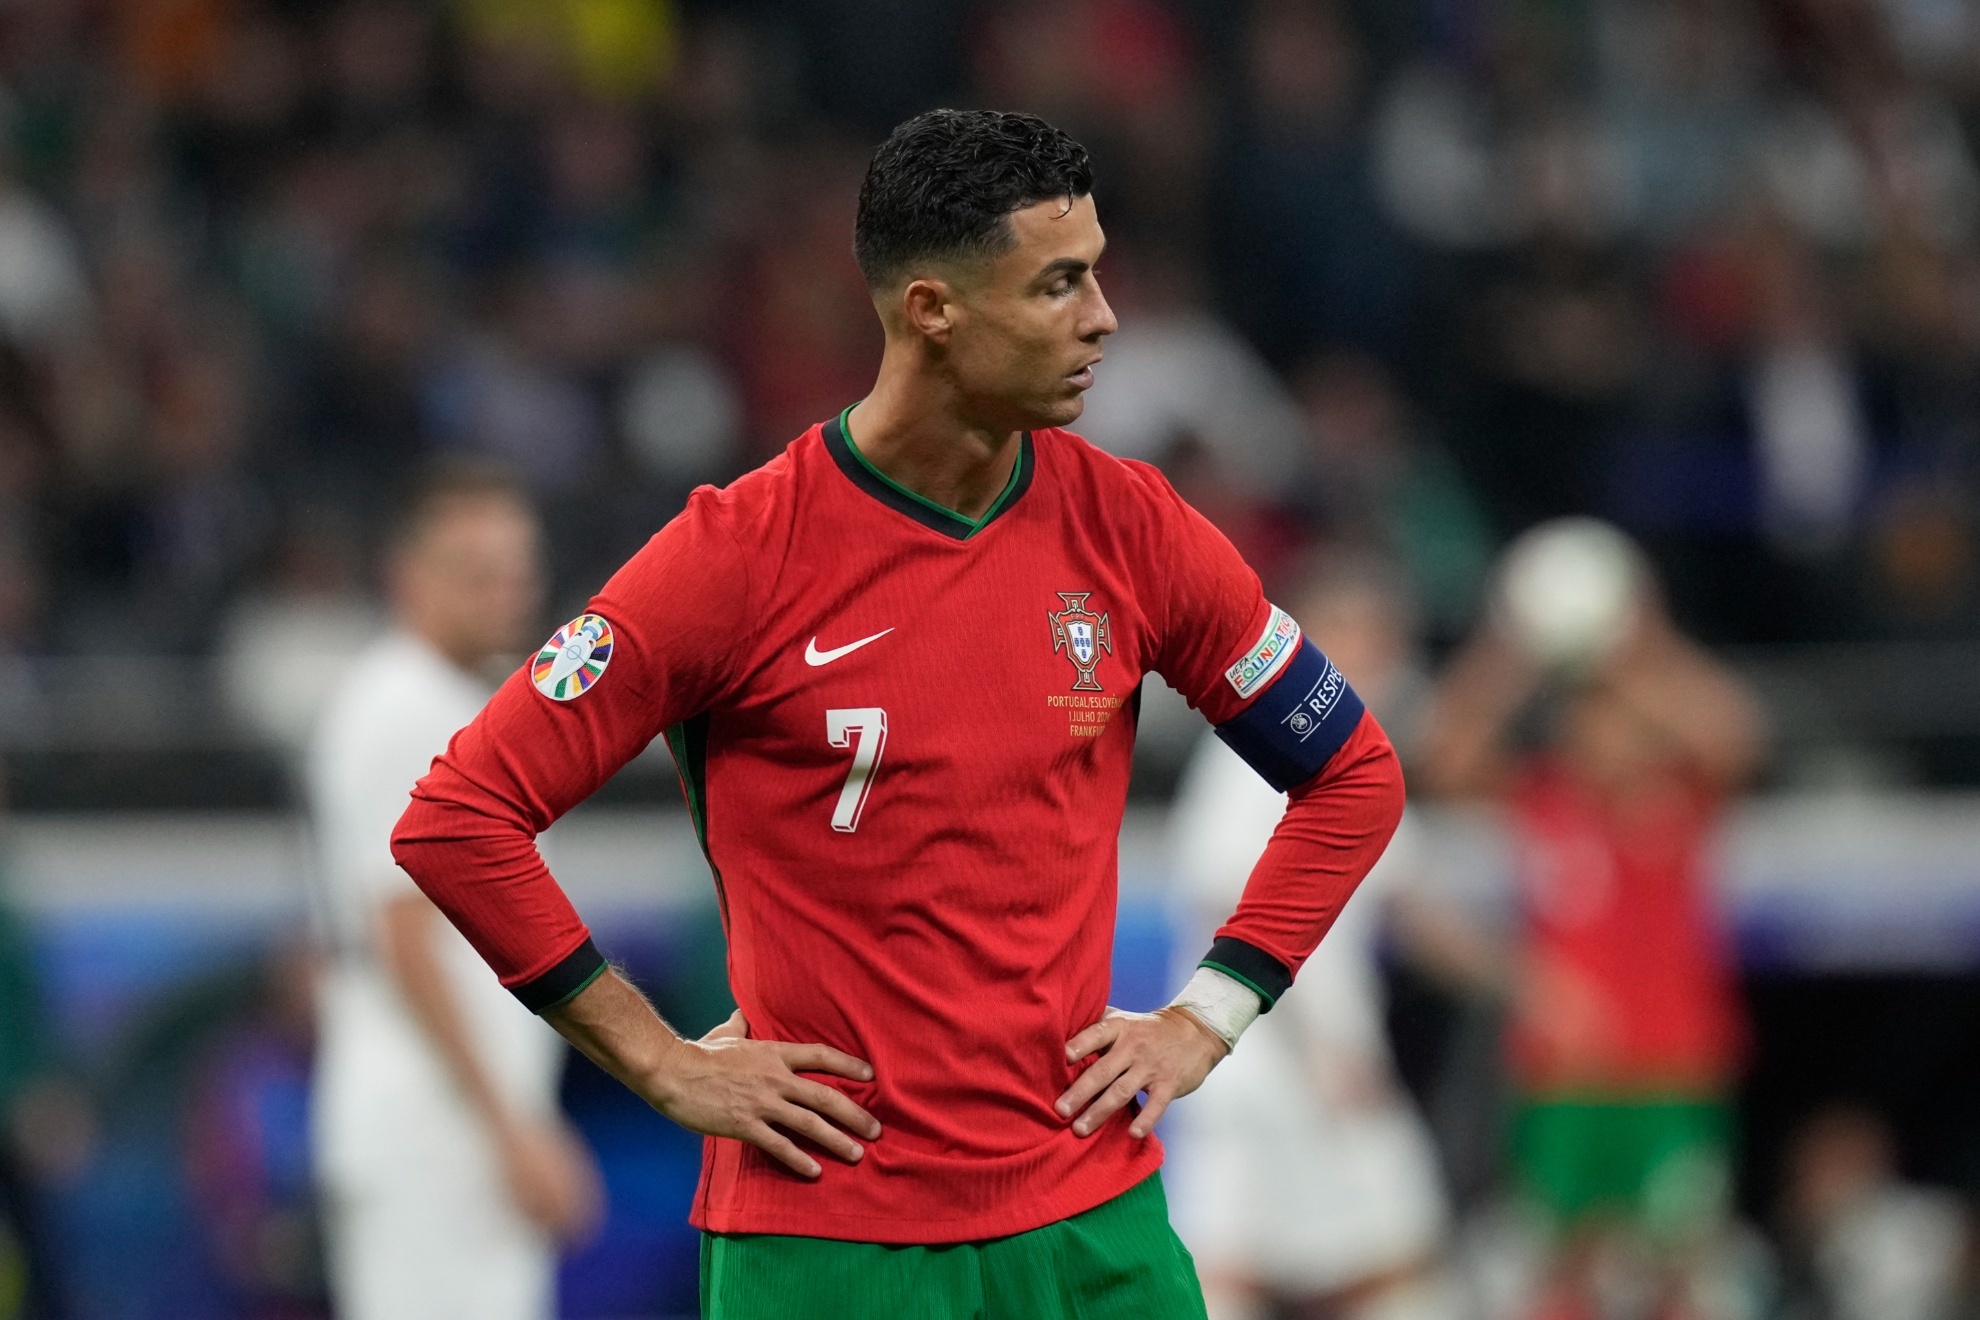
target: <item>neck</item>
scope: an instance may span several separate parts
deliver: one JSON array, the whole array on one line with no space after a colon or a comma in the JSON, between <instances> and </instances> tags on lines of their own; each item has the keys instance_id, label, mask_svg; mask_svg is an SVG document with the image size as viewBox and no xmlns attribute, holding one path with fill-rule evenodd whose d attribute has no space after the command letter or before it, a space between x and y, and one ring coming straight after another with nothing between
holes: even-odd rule
<instances>
[{"instance_id":1,"label":"neck","mask_svg":"<svg viewBox=\"0 0 1980 1320\"><path fill-rule=\"evenodd\" d=\"M938 505L970 519L981 519L1007 487L1020 452L1020 431L1005 424L974 418L952 386L911 362L890 343L873 391L857 405L848 421L849 435L862 457L893 482Z\"/></svg>"}]
</instances>

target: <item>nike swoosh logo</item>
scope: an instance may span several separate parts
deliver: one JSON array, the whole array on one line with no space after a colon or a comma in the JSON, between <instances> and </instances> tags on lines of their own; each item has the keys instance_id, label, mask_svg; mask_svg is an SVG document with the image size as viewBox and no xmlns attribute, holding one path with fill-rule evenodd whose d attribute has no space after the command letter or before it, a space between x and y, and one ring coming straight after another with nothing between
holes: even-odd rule
<instances>
[{"instance_id":1,"label":"nike swoosh logo","mask_svg":"<svg viewBox=\"0 0 1980 1320\"><path fill-rule=\"evenodd\" d=\"M821 651L816 648L816 636L808 643L804 657L807 664L814 667L828 664L892 632L894 628L890 628L832 650Z\"/></svg>"}]
</instances>

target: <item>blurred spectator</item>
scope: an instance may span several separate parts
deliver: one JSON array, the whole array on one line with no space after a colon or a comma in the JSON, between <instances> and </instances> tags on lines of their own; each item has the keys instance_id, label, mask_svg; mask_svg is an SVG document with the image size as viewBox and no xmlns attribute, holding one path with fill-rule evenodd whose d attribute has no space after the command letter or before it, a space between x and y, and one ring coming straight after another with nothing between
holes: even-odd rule
<instances>
[{"instance_id":1,"label":"blurred spectator","mask_svg":"<svg viewBox=\"0 0 1980 1320\"><path fill-rule=\"evenodd\" d=\"M1280 585L1307 543L1303 528L1281 508L1256 495L1232 476L1214 448L1195 432L1185 430L1170 434L1168 446L1158 456L1159 466L1186 502L1222 531L1269 589Z\"/></svg>"},{"instance_id":2,"label":"blurred spectator","mask_svg":"<svg viewBox=\"0 0 1980 1320\"><path fill-rule=\"evenodd\" d=\"M313 1320L327 1316L320 1207L309 1168L309 1069L314 1038L310 996L318 968L308 949L293 944L272 954L263 970L253 1004L232 1021L216 1024L211 1038L201 1042L187 1097L182 1150L192 1207L228 1312L248 1320Z\"/></svg>"},{"instance_id":3,"label":"blurred spectator","mask_svg":"<svg viewBox=\"0 0 1980 1320\"><path fill-rule=\"evenodd\" d=\"M1270 0L1253 6L1238 39L1241 102L1215 210L1217 267L1239 294L1231 304L1240 324L1269 357L1284 365L1322 346L1346 344L1380 352L1401 346L1413 272L1407 251L1378 202L1366 126L1370 78L1369 55L1344 5L1332 0Z\"/></svg>"},{"instance_id":4,"label":"blurred spectator","mask_svg":"<svg viewBox=\"0 0 1980 1320\"><path fill-rule=\"evenodd\" d=\"M1672 627L1639 556L1611 529L1570 522L1536 529L1507 553L1495 613L1450 665L1427 719L1417 782L1440 793L1497 797L1511 811L1522 922L1508 1051L1522 1098L1512 1141L1519 1186L1560 1235L1554 1267L1534 1315L1559 1320L1688 1313L1695 1272L1723 1232L1729 1197L1730 1091L1743 1036L1730 959L1709 906L1705 871L1709 838L1724 801L1753 775L1760 753L1760 717L1742 684ZM1531 715L1541 723L1532 741L1521 736Z\"/></svg>"},{"instance_id":5,"label":"blurred spectator","mask_svg":"<svg viewBox=\"0 0 1980 1320\"><path fill-rule=\"evenodd\" d=\"M1201 50L1176 7L1153 0L1078 0L1056 3L1026 0L988 8L973 55L974 73L981 93L1000 105L1041 114L1073 133L1093 152L1112 231L1196 244L1204 238L1208 162L1213 136Z\"/></svg>"},{"instance_id":6,"label":"blurred spectator","mask_svg":"<svg viewBox=\"0 0 1980 1320\"><path fill-rule=\"evenodd\" d=\"M1972 364L1980 359L1980 177L1968 139L1980 98L1960 53L1979 38L1958 6L1927 0L1727 5L1695 0L1613 0L1597 6L1373 6L1334 0L1276 0L1226 11L1150 0L1005 5L680 7L665 0L339 0L159 0L111 6L49 0L0 19L0 333L23 358L21 397L0 408L37 439L31 475L0 474L27 562L88 626L63 630L50 648L210 648L213 622L291 510L332 507L366 521L417 456L443 447L503 457L564 509L601 509L614 545L663 520L687 483L735 471L856 396L878 350L843 228L866 139L933 98L1042 110L1091 142L1116 252L1109 286L1134 309L1093 397L1088 430L1110 448L1160 458L1186 432L1210 450L1224 485L1291 513L1292 544L1339 536L1340 509L1303 491L1294 411L1270 372L1324 359L1379 364L1414 404L1405 431L1449 447L1486 527L1506 533L1558 514L1609 511L1645 531L1688 615L1720 637L1973 636L1980 623L1972 537L1980 501ZM1439 571L1389 533L1442 633L1476 604L1454 547ZM1373 500L1435 527L1414 481Z\"/></svg>"},{"instance_id":7,"label":"blurred spectator","mask_svg":"<svg viewBox=\"0 0 1980 1320\"><path fill-rule=\"evenodd\" d=\"M1759 519L1762 530L1779 552L1796 557L1831 557L1848 541L1866 499L1873 439L1865 407L1863 379L1820 272L1808 253L1786 241L1763 248L1759 269L1755 340L1746 372L1745 389L1759 488Z\"/></svg>"},{"instance_id":8,"label":"blurred spectator","mask_svg":"<svg viewBox=\"0 0 1980 1320\"><path fill-rule=\"evenodd\" d=\"M1311 445L1311 479L1305 483L1307 513L1335 540L1380 547L1401 566L1430 631L1439 638L1453 638L1470 621L1492 546L1483 513L1446 450L1423 432L1421 416L1401 394L1378 361L1360 353L1317 357L1300 370L1294 381Z\"/></svg>"},{"instance_id":9,"label":"blurred spectator","mask_svg":"<svg viewBox=\"0 0 1980 1320\"><path fill-rule=\"evenodd\" d=\"M1591 241L1591 235L1566 222L1510 255L1470 307L1461 340L1465 371L1452 436L1465 475L1493 509L1503 531L1516 531L1544 519L1600 508L1605 437L1621 422L1644 362L1646 328L1620 253Z\"/></svg>"},{"instance_id":10,"label":"blurred spectator","mask_svg":"<svg viewBox=\"0 0 1980 1320\"><path fill-rule=\"evenodd\" d=\"M659 347L634 366L622 404L621 425L631 445L634 460L650 474L677 488L689 488L704 481L718 481L740 466L739 459L743 408L735 389L719 363L703 351L685 344Z\"/></svg>"},{"instance_id":11,"label":"blurred spectator","mask_svg":"<svg viewBox=\"0 0 1980 1320\"><path fill-rule=\"evenodd\" d=\"M722 307L721 348L746 410L747 460L754 463L779 451L809 427L864 396L877 368L881 345L868 290L849 257L847 216L854 214L865 161L844 144L829 140L792 150L780 173L791 194L778 198L738 256Z\"/></svg>"},{"instance_id":12,"label":"blurred spectator","mask_svg":"<svg viewBox=\"0 0 1980 1320\"><path fill-rule=\"evenodd\" d=\"M1172 249L1148 248L1103 257L1104 286L1122 327L1104 343L1105 357L1076 428L1083 437L1117 455L1151 461L1161 459L1163 444L1186 431L1203 440L1227 481L1256 498L1289 503L1297 488L1305 437L1298 409L1282 382L1245 340L1205 307L1195 270Z\"/></svg>"},{"instance_id":13,"label":"blurred spectator","mask_svg":"<svg viewBox=\"0 0 1980 1320\"><path fill-rule=\"evenodd\" d=\"M427 429L439 445L512 466L542 495L564 495L584 485L601 461L605 421L601 404L571 371L564 355L571 345L563 337L546 271L510 275L490 299L480 323L440 363L427 387Z\"/></svg>"},{"instance_id":14,"label":"blurred spectator","mask_svg":"<svg viewBox=\"0 0 1980 1320\"><path fill-rule=\"evenodd\" d=\"M11 170L0 168L0 333L17 345L45 352L82 331L92 311L92 298L75 237L58 211L14 177ZM9 154L0 148L0 160Z\"/></svg>"},{"instance_id":15,"label":"blurred spectator","mask_svg":"<svg viewBox=\"0 0 1980 1320\"><path fill-rule=\"evenodd\" d=\"M1881 1121L1866 1111L1841 1108L1823 1112L1806 1122L1791 1146L1778 1234L1786 1246L1787 1279L1780 1320L1947 1320L1955 1314L1971 1225L1957 1195L1906 1183L1897 1172L1891 1134Z\"/></svg>"},{"instance_id":16,"label":"blurred spectator","mask_svg":"<svg viewBox=\"0 0 1980 1320\"><path fill-rule=\"evenodd\" d=\"M346 520L320 513L297 517L277 538L273 563L265 584L236 600L222 624L217 663L226 708L262 743L300 758L327 702L356 658L376 636L382 622L377 604L366 590L361 542Z\"/></svg>"}]
</instances>

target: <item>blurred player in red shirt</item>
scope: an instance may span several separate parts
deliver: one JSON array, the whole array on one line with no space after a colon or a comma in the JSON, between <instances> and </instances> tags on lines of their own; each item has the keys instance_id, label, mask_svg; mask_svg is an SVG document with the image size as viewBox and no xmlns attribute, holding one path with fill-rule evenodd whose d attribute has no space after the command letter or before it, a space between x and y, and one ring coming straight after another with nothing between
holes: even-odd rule
<instances>
[{"instance_id":1,"label":"blurred player in red shirt","mask_svg":"<svg viewBox=\"0 0 1980 1320\"><path fill-rule=\"evenodd\" d=\"M1728 1187L1729 1099L1743 1034L1731 959L1711 908L1707 852L1724 803L1754 772L1761 748L1760 716L1741 683L1672 626L1633 547L1601 525L1572 519L1531 533L1509 553L1492 622L1455 659L1432 707L1422 770L1427 784L1444 793L1496 796L1510 811L1521 922L1508 1049L1521 1102L1512 1141L1523 1190L1566 1235L1557 1276L1540 1313L1551 1320L1600 1316L1590 1277L1606 1246L1649 1252L1667 1316L1690 1315L1682 1296L1686 1263L1723 1222Z\"/></svg>"}]
</instances>

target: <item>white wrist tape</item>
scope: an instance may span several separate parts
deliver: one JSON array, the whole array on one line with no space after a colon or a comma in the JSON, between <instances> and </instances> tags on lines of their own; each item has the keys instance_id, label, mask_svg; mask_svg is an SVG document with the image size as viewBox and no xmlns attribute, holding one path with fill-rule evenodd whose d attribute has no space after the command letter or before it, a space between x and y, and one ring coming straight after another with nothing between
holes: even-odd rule
<instances>
[{"instance_id":1,"label":"white wrist tape","mask_svg":"<svg viewBox=\"0 0 1980 1320\"><path fill-rule=\"evenodd\" d=\"M1263 1011L1259 995L1248 986L1213 968L1199 967L1169 1006L1189 1009L1233 1049L1241 1035Z\"/></svg>"}]
</instances>

